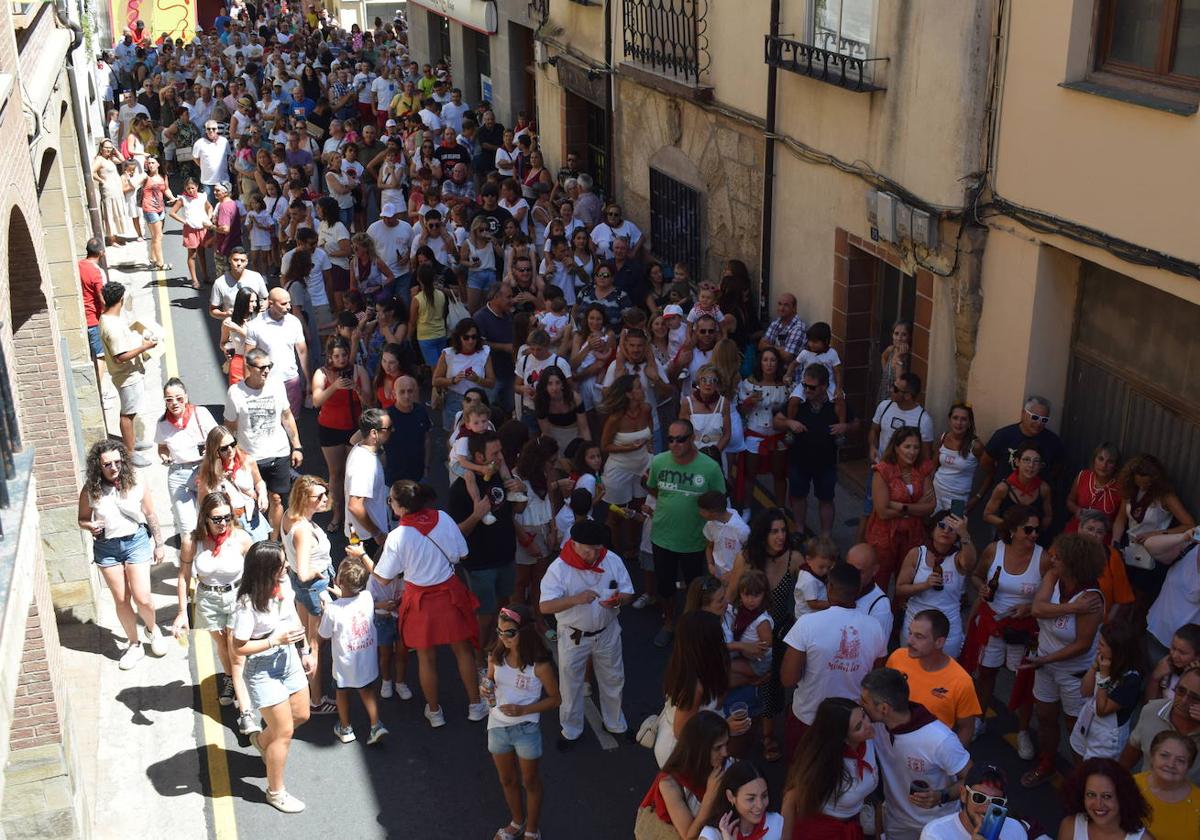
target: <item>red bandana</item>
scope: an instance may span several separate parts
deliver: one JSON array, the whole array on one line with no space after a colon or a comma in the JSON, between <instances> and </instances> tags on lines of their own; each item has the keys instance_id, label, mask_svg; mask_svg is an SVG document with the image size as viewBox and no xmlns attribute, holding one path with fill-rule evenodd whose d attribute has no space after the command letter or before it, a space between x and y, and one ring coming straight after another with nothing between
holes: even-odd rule
<instances>
[{"instance_id":1,"label":"red bandana","mask_svg":"<svg viewBox=\"0 0 1200 840\"><path fill-rule=\"evenodd\" d=\"M194 405L189 403L185 405L183 411L177 420L169 411L164 413L163 419L170 423L176 430L182 430L186 428L190 421L194 413Z\"/></svg>"},{"instance_id":2,"label":"red bandana","mask_svg":"<svg viewBox=\"0 0 1200 840\"><path fill-rule=\"evenodd\" d=\"M604 555L602 552L595 565L587 563L578 553L573 540L568 540L562 549L560 557L567 565L579 570L593 573L602 574L604 570L601 564Z\"/></svg>"},{"instance_id":3,"label":"red bandana","mask_svg":"<svg viewBox=\"0 0 1200 840\"><path fill-rule=\"evenodd\" d=\"M228 460L221 458L222 468L226 475L232 480L233 476L241 470L242 464L240 456L241 452L240 448L235 448L233 457Z\"/></svg>"},{"instance_id":4,"label":"red bandana","mask_svg":"<svg viewBox=\"0 0 1200 840\"><path fill-rule=\"evenodd\" d=\"M208 536L213 545L212 552L214 556L219 553L223 544L230 536L233 532L233 522L232 519L224 532L215 536L210 533Z\"/></svg>"},{"instance_id":5,"label":"red bandana","mask_svg":"<svg viewBox=\"0 0 1200 840\"><path fill-rule=\"evenodd\" d=\"M874 768L865 758L867 747L866 741L860 743L856 750L851 748L847 745L844 749L843 758L855 759L855 767L858 779L862 781L865 772L874 772Z\"/></svg>"},{"instance_id":6,"label":"red bandana","mask_svg":"<svg viewBox=\"0 0 1200 840\"><path fill-rule=\"evenodd\" d=\"M439 519L438 510L426 508L415 512L405 514L400 521L400 526L407 526L416 528L423 535L428 536L436 525Z\"/></svg>"},{"instance_id":7,"label":"red bandana","mask_svg":"<svg viewBox=\"0 0 1200 840\"><path fill-rule=\"evenodd\" d=\"M1026 484L1021 482L1018 471L1015 469L1005 481L1011 487L1015 488L1020 494L1027 495L1035 495L1038 491L1042 483L1041 476L1035 476L1031 481Z\"/></svg>"},{"instance_id":8,"label":"red bandana","mask_svg":"<svg viewBox=\"0 0 1200 840\"><path fill-rule=\"evenodd\" d=\"M742 834L740 830L740 820L737 828L735 828L734 835L735 840L760 840L766 835L767 829L767 820L765 812L759 824L748 834Z\"/></svg>"},{"instance_id":9,"label":"red bandana","mask_svg":"<svg viewBox=\"0 0 1200 840\"><path fill-rule=\"evenodd\" d=\"M765 610L761 604L758 610L750 610L739 603L736 608L733 622L731 630L732 636L734 641L739 641L742 635L745 631Z\"/></svg>"}]
</instances>

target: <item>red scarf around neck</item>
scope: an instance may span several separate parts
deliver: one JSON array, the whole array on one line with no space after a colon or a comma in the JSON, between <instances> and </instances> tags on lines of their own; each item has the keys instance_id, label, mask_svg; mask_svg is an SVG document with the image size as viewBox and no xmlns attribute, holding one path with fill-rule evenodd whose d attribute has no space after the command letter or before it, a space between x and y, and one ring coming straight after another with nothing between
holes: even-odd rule
<instances>
[{"instance_id":1,"label":"red scarf around neck","mask_svg":"<svg viewBox=\"0 0 1200 840\"><path fill-rule=\"evenodd\" d=\"M604 556L604 552L601 553L594 565L587 563L579 554L573 540L568 540L562 549L560 556L563 561L569 566L578 570L600 574L604 572L602 561Z\"/></svg>"},{"instance_id":2,"label":"red scarf around neck","mask_svg":"<svg viewBox=\"0 0 1200 840\"><path fill-rule=\"evenodd\" d=\"M233 533L233 521L232 519L224 532L218 535L208 534L208 538L212 545L212 551L213 555L219 554L222 546Z\"/></svg>"},{"instance_id":3,"label":"red scarf around neck","mask_svg":"<svg viewBox=\"0 0 1200 840\"><path fill-rule=\"evenodd\" d=\"M405 514L400 520L400 525L405 526L414 527L423 535L427 537L436 525L439 518L437 510L426 508L417 511Z\"/></svg>"},{"instance_id":4,"label":"red scarf around neck","mask_svg":"<svg viewBox=\"0 0 1200 840\"><path fill-rule=\"evenodd\" d=\"M870 762L866 760L867 743L864 741L858 745L857 750L846 745L844 749L843 757L854 760L858 779L863 780L865 771L874 773L874 769Z\"/></svg>"},{"instance_id":5,"label":"red scarf around neck","mask_svg":"<svg viewBox=\"0 0 1200 840\"><path fill-rule=\"evenodd\" d=\"M235 448L233 457L229 460L221 459L222 470L230 479L240 471L242 467L241 454L240 448Z\"/></svg>"},{"instance_id":6,"label":"red scarf around neck","mask_svg":"<svg viewBox=\"0 0 1200 840\"><path fill-rule=\"evenodd\" d=\"M1041 476L1036 476L1027 484L1022 482L1019 476L1019 471L1015 470L1005 480L1008 485L1016 489L1020 494L1027 495L1035 495L1038 491L1042 483Z\"/></svg>"},{"instance_id":7,"label":"red scarf around neck","mask_svg":"<svg viewBox=\"0 0 1200 840\"><path fill-rule=\"evenodd\" d=\"M742 635L745 631L765 610L763 604L756 610L751 610L739 603L736 607L731 629L732 638L735 642L740 640Z\"/></svg>"},{"instance_id":8,"label":"red scarf around neck","mask_svg":"<svg viewBox=\"0 0 1200 840\"><path fill-rule=\"evenodd\" d=\"M764 813L761 822L747 834L742 834L740 828L740 818L737 826L734 830L734 835L735 840L760 840L766 835L767 829L767 814Z\"/></svg>"},{"instance_id":9,"label":"red scarf around neck","mask_svg":"<svg viewBox=\"0 0 1200 840\"><path fill-rule=\"evenodd\" d=\"M195 410L193 404L187 403L183 411L179 416L177 420L169 411L164 413L164 419L172 425L177 430L184 430L190 422Z\"/></svg>"}]
</instances>

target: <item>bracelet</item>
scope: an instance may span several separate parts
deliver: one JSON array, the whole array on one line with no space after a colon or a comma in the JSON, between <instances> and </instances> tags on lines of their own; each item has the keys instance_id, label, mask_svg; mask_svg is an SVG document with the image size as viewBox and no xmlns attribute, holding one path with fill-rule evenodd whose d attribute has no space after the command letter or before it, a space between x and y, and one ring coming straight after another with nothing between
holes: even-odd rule
<instances>
[{"instance_id":1,"label":"bracelet","mask_svg":"<svg viewBox=\"0 0 1200 840\"><path fill-rule=\"evenodd\" d=\"M291 452L303 452L302 447L298 446L292 446L291 448Z\"/></svg>"}]
</instances>

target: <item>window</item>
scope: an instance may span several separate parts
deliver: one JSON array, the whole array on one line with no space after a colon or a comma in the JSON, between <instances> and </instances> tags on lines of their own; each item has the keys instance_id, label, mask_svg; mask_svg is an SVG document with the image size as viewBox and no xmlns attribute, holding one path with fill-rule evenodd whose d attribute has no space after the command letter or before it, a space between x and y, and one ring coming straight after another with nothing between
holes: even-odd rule
<instances>
[{"instance_id":1,"label":"window","mask_svg":"<svg viewBox=\"0 0 1200 840\"><path fill-rule=\"evenodd\" d=\"M692 277L699 277L702 265L701 236L702 226L700 193L656 168L650 168L650 200L651 222L650 240L655 254L666 266L678 262L687 266Z\"/></svg>"},{"instance_id":2,"label":"window","mask_svg":"<svg viewBox=\"0 0 1200 840\"><path fill-rule=\"evenodd\" d=\"M1200 89L1200 0L1104 0L1100 12L1097 45L1096 69L1124 76L1180 87Z\"/></svg>"},{"instance_id":3,"label":"window","mask_svg":"<svg viewBox=\"0 0 1200 840\"><path fill-rule=\"evenodd\" d=\"M810 22L813 46L832 52L861 59L869 58L875 0L812 0Z\"/></svg>"}]
</instances>

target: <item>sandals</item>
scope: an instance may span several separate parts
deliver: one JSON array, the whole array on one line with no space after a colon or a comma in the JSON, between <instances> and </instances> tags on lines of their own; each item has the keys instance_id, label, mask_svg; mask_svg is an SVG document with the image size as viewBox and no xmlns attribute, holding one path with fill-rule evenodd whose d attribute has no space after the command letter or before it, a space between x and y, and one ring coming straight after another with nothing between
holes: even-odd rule
<instances>
[{"instance_id":1,"label":"sandals","mask_svg":"<svg viewBox=\"0 0 1200 840\"><path fill-rule=\"evenodd\" d=\"M1038 787L1046 783L1055 772L1051 763L1039 762L1033 769L1023 774L1020 778L1020 783L1022 787L1030 789Z\"/></svg>"},{"instance_id":2,"label":"sandals","mask_svg":"<svg viewBox=\"0 0 1200 840\"><path fill-rule=\"evenodd\" d=\"M778 761L782 756L777 740L771 736L763 736L762 740L763 754L764 761L771 763Z\"/></svg>"},{"instance_id":3,"label":"sandals","mask_svg":"<svg viewBox=\"0 0 1200 840\"><path fill-rule=\"evenodd\" d=\"M511 823L496 831L493 840L519 840L523 832L523 824Z\"/></svg>"}]
</instances>

